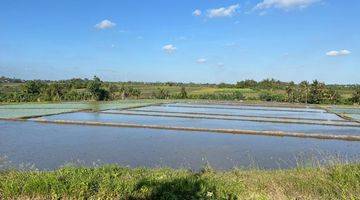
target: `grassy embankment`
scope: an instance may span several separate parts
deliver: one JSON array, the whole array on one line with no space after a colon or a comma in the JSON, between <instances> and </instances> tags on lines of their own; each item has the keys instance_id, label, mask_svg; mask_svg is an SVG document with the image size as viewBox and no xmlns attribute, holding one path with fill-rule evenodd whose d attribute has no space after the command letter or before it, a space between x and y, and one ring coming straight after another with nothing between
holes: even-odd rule
<instances>
[{"instance_id":1,"label":"grassy embankment","mask_svg":"<svg viewBox=\"0 0 360 200\"><path fill-rule=\"evenodd\" d=\"M8 170L0 172L0 199L74 199L360 199L360 164L344 164L326 167L306 168L300 168L288 170L235 170L224 172L216 172L210 169L195 173L187 170L161 169L150 169L140 168L132 169L119 167L114 165L93 168L79 167L66 167L53 171L24 171Z\"/></svg>"}]
</instances>

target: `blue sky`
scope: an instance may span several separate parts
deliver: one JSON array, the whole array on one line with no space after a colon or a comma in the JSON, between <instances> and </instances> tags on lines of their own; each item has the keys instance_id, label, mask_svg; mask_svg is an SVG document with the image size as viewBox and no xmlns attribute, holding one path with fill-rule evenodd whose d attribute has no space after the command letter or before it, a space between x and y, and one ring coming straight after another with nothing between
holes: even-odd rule
<instances>
[{"instance_id":1,"label":"blue sky","mask_svg":"<svg viewBox=\"0 0 360 200\"><path fill-rule=\"evenodd\" d=\"M227 1L221 0L155 0L151 1L127 0L100 1L74 0L51 1L47 0L0 0L0 75L29 79L65 79L75 77L91 77L96 74L103 79L114 81L165 81L194 82L234 82L245 79L255 79L274 78L286 81L295 81L319 79L328 83L359 83L360 77L360 11L360 2L356 0L231 0Z\"/></svg>"}]
</instances>

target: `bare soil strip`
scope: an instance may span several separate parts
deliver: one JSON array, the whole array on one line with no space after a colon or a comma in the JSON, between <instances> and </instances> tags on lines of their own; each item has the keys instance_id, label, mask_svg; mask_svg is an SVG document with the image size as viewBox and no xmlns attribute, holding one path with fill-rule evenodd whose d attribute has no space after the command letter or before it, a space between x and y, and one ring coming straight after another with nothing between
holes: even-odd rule
<instances>
[{"instance_id":1,"label":"bare soil strip","mask_svg":"<svg viewBox=\"0 0 360 200\"><path fill-rule=\"evenodd\" d=\"M243 108L234 106L233 108L227 107L218 107L212 106L194 105L171 105L165 104L161 106L167 107L171 107L188 108L201 108L218 109L222 109L239 110L252 110L267 111L271 111L288 112L297 112L314 113L325 113L328 111L324 110L322 111L324 112L313 110L307 110L309 111L303 110L299 110L281 109L272 109L258 108L257 109L255 105L253 108Z\"/></svg>"},{"instance_id":2,"label":"bare soil strip","mask_svg":"<svg viewBox=\"0 0 360 200\"><path fill-rule=\"evenodd\" d=\"M319 122L313 121L289 120L279 119L274 118L270 119L264 119L258 118L258 119L242 117L234 118L229 117L213 116L207 116L185 115L180 115L164 114L148 113L144 113L129 111L123 111L119 112L102 112L100 113L107 114L119 114L130 115L147 116L164 117L183 118L204 119L213 119L222 120L243 121L263 122L276 123L284 123L305 124L316 125L335 126L356 127L360 127L360 124L356 123L348 122L331 122L323 121Z\"/></svg>"},{"instance_id":3,"label":"bare soil strip","mask_svg":"<svg viewBox=\"0 0 360 200\"><path fill-rule=\"evenodd\" d=\"M150 110L139 109L133 110L135 109L127 109L130 111L151 112L150 113L156 112L157 113L162 113L181 114L200 115L220 116L233 117L240 117L259 118L280 119L300 120L317 121L325 121L342 122L346 122L346 120L339 120L335 119L329 120L325 119L307 118L303 118L285 117L281 117L275 116L277 117L267 116L248 115L234 114L229 114L223 113L219 114L215 113L199 112L186 112L168 111Z\"/></svg>"},{"instance_id":4,"label":"bare soil strip","mask_svg":"<svg viewBox=\"0 0 360 200\"><path fill-rule=\"evenodd\" d=\"M41 119L37 118L32 120L32 121L44 123L61 124L83 125L100 126L122 127L131 128L140 128L157 129L172 130L187 131L206 132L223 133L234 134L257 135L269 136L288 137L307 138L324 139L335 140L356 141L360 141L360 136L352 135L333 135L314 133L298 133L294 132L272 131L257 131L251 130L229 129L210 129L206 128L184 127L169 126L155 125L146 125L126 123L113 123L103 122L83 121L61 120L51 120Z\"/></svg>"}]
</instances>

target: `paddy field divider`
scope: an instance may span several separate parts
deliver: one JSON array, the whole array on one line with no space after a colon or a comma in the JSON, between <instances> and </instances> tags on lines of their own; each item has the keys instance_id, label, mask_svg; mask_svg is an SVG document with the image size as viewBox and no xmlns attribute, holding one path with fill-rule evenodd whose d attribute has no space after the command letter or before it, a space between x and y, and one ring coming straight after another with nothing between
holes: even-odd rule
<instances>
[{"instance_id":1,"label":"paddy field divider","mask_svg":"<svg viewBox=\"0 0 360 200\"><path fill-rule=\"evenodd\" d=\"M285 117L280 117L266 116L248 115L236 114L218 113L198 112L186 112L170 111L154 110L136 109L137 110L129 109L124 109L130 111L149 112L149 113L153 112L162 113L181 114L200 115L220 116L233 117L240 117L259 118L264 118L275 119L273 118L282 119L299 120L303 120L322 121L326 121L343 122L347 120L342 119L341 120L337 119L328 120L326 119L306 118ZM116 109L111 109L114 110L118 110Z\"/></svg>"},{"instance_id":2,"label":"paddy field divider","mask_svg":"<svg viewBox=\"0 0 360 200\"><path fill-rule=\"evenodd\" d=\"M150 113L143 113L135 111L130 111L124 110L126 111L114 112L101 112L99 113L106 114L116 114L129 115L146 116L163 117L180 118L201 119L215 119L220 120L241 121L263 122L276 123L298 124L318 125L331 126L356 127L360 127L360 123L351 123L350 125L348 121L343 121L344 123L337 122L319 121L320 122L304 121L291 119L281 119L277 120L276 118L268 119L269 118L263 119L259 119L263 117L258 117L258 119L242 117L243 118L232 118L224 116L206 116L206 114L202 114L202 116L188 115L178 115L166 114L160 113L162 114ZM348 124L345 123L348 122Z\"/></svg>"},{"instance_id":3,"label":"paddy field divider","mask_svg":"<svg viewBox=\"0 0 360 200\"><path fill-rule=\"evenodd\" d=\"M248 106L247 108L243 107L244 108L233 106L233 108L229 107L222 107L197 105L192 104L194 105L164 105L164 107L171 107L190 108L200 108L217 109L236 110L253 110L266 111L270 111L289 112L296 112L315 113L326 113L327 111L323 109L318 109L322 111L310 110L291 110L291 108L289 109L277 109L255 108L258 106ZM249 108L252 107L254 108ZM241 106L240 104L239 106ZM258 107L260 107L259 105ZM263 107L265 107L264 105Z\"/></svg>"},{"instance_id":4,"label":"paddy field divider","mask_svg":"<svg viewBox=\"0 0 360 200\"><path fill-rule=\"evenodd\" d=\"M335 112L330 109L325 107L326 108L322 108L328 112L338 116L339 117L346 120L357 123L360 123L360 120L355 119L346 115L347 114L339 113Z\"/></svg>"},{"instance_id":5,"label":"paddy field divider","mask_svg":"<svg viewBox=\"0 0 360 200\"><path fill-rule=\"evenodd\" d=\"M85 121L63 120L52 120L42 119L37 118L30 121L33 121L42 123L57 124L84 125L97 126L119 127L128 128L140 128L151 129L174 130L185 131L200 132L204 132L223 133L232 134L255 135L269 136L286 137L309 138L322 139L335 140L356 141L360 141L360 136L354 135L335 135L316 133L300 133L294 132L272 131L259 131L251 130L229 129L211 129L207 128L187 127L168 126L158 125L147 125L127 123L117 123L103 122Z\"/></svg>"}]
</instances>

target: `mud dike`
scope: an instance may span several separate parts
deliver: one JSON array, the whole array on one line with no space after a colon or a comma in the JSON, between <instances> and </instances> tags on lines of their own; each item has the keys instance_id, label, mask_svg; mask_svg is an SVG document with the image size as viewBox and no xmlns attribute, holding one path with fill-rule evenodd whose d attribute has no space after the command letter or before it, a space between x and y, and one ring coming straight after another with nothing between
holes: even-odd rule
<instances>
[{"instance_id":1,"label":"mud dike","mask_svg":"<svg viewBox=\"0 0 360 200\"><path fill-rule=\"evenodd\" d=\"M295 132L273 131L257 131L251 130L229 129L214 129L208 128L186 127L169 126L155 125L146 125L127 123L117 123L103 122L85 121L63 120L50 120L39 118L30 120L43 123L62 124L80 125L97 126L123 127L126 128L144 128L153 129L176 130L182 131L203 132L223 133L232 134L257 135L269 136L286 137L309 138L335 140L356 141L360 141L360 136L354 135L335 135L316 133L299 133Z\"/></svg>"}]
</instances>

